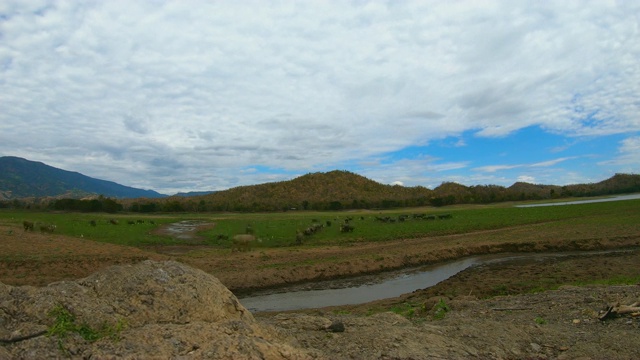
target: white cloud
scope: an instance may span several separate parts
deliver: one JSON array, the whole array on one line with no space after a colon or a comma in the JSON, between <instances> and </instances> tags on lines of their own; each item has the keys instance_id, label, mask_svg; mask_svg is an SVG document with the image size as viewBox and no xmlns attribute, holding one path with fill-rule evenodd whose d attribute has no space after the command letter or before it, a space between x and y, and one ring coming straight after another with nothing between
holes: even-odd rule
<instances>
[{"instance_id":1,"label":"white cloud","mask_svg":"<svg viewBox=\"0 0 640 360\"><path fill-rule=\"evenodd\" d=\"M564 158L559 158L546 161L532 164L528 165L531 167L547 167L554 166L562 162L573 159L573 157L562 157Z\"/></svg>"},{"instance_id":2,"label":"white cloud","mask_svg":"<svg viewBox=\"0 0 640 360\"><path fill-rule=\"evenodd\" d=\"M517 178L517 180L520 182L524 182L533 184L535 183L535 179L533 176L523 175L522 175Z\"/></svg>"},{"instance_id":3,"label":"white cloud","mask_svg":"<svg viewBox=\"0 0 640 360\"><path fill-rule=\"evenodd\" d=\"M490 165L473 168L472 170L480 172L487 172L489 173L520 168L530 168L551 167L568 160L572 159L572 157L564 157L541 162L525 164L499 165Z\"/></svg>"},{"instance_id":4,"label":"white cloud","mask_svg":"<svg viewBox=\"0 0 640 360\"><path fill-rule=\"evenodd\" d=\"M484 166L473 168L472 170L480 172L485 172L490 173L517 168L525 166L523 165L486 165L488 166Z\"/></svg>"},{"instance_id":5,"label":"white cloud","mask_svg":"<svg viewBox=\"0 0 640 360\"><path fill-rule=\"evenodd\" d=\"M640 6L634 2L553 2L531 3L506 1L312 2L299 3L178 1L168 2L115 0L98 2L56 1L29 2L7 1L0 4L0 104L0 154L16 155L131 185L166 191L220 188L254 183L265 178L282 179L286 175L240 172L256 165L299 173L331 169L342 163L365 161L390 152L471 131L485 137L504 137L523 127L539 125L545 130L573 137L640 132L637 96L640 91L640 44L637 40L637 16ZM413 167L399 180L409 185L425 178L425 172L465 167L470 160L442 161L428 169ZM391 175L382 175L389 167L363 169L392 182ZM474 170L492 172L520 165L498 165Z\"/></svg>"},{"instance_id":6,"label":"white cloud","mask_svg":"<svg viewBox=\"0 0 640 360\"><path fill-rule=\"evenodd\" d=\"M622 166L621 171L632 173L638 173L640 162L640 136L636 137L632 137L622 140L618 149L618 155L614 158L610 160L600 162L599 165L603 165L612 166L610 165Z\"/></svg>"}]
</instances>

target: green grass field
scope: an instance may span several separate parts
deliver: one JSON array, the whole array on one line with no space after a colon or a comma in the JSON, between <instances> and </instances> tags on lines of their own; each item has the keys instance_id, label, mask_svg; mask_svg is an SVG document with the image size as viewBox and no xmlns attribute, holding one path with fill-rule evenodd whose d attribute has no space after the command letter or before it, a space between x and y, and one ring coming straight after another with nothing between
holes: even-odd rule
<instances>
[{"instance_id":1,"label":"green grass field","mask_svg":"<svg viewBox=\"0 0 640 360\"><path fill-rule=\"evenodd\" d=\"M510 204L499 204L488 206L460 206L441 208L418 208L383 211L313 212L238 214L199 213L195 214L156 214L152 215L130 214L104 214L61 212L0 211L0 223L22 227L23 220L56 225L56 233L98 241L124 245L139 246L154 244L178 244L182 242L167 236L152 235L151 231L160 225L190 219L216 223L215 227L201 232L205 244L225 248L230 247L230 240L218 239L218 235L232 236L244 232L248 224L262 240L260 247L278 247L294 245L298 229L302 231L316 222L325 225L321 230L310 236L305 236L303 246L348 244L363 241L382 241L403 238L411 238L463 233L537 223L546 223L552 227L557 222L571 221L578 225L597 222L603 226L638 226L640 222L640 200L621 201L563 206L517 208ZM440 215L451 214L453 218L432 220L414 219L412 214ZM352 218L350 223L354 228L353 232L340 233L340 226L346 218ZM395 223L376 222L375 217L388 217L396 219ZM409 215L404 223L397 220L400 215ZM109 225L109 219L118 219L119 225ZM97 226L90 226L90 220L96 221ZM135 221L136 225L128 225L127 221ZM141 225L136 220L145 220ZM331 221L331 226L327 226L327 221Z\"/></svg>"}]
</instances>

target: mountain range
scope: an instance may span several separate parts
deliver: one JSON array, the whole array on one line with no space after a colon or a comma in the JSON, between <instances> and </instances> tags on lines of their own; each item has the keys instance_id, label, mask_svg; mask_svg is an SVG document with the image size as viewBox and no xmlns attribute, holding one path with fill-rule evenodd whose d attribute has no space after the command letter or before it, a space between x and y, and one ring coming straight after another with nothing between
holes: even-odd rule
<instances>
[{"instance_id":1,"label":"mountain range","mask_svg":"<svg viewBox=\"0 0 640 360\"><path fill-rule=\"evenodd\" d=\"M167 196L152 190L145 190L126 186L110 181L97 179L75 172L67 171L50 166L43 163L12 156L0 157L0 200L7 200L31 197L79 198L98 195L116 198L159 198Z\"/></svg>"},{"instance_id":2,"label":"mountain range","mask_svg":"<svg viewBox=\"0 0 640 360\"><path fill-rule=\"evenodd\" d=\"M381 184L360 175L345 171L334 170L329 172L310 173L291 180L247 186L242 186L202 196L181 199L174 197L161 199L156 208L174 211L237 211L242 212L283 211L292 209L311 210L381 209L428 206L442 206L458 204L484 204L508 201L536 200L605 195L640 192L640 175L626 174L617 174L606 180L596 183L569 185L564 186L531 184L522 182L518 182L509 187L493 185L483 185L467 186L451 182L445 182L433 189L421 186L409 187Z\"/></svg>"},{"instance_id":3,"label":"mountain range","mask_svg":"<svg viewBox=\"0 0 640 360\"><path fill-rule=\"evenodd\" d=\"M604 195L640 192L640 175L628 174L618 174L601 182L561 186L555 185L543 185L518 182L509 187L490 185L467 186L451 182L444 182L433 190L421 186L409 187L382 184L352 172L336 170L324 173L310 173L291 180L238 187L216 192L201 192L179 193L170 197L151 190L138 189L68 171L20 158L19 157L0 157L0 200L32 198L85 198L100 195L117 199L129 211L277 211L294 209L314 210L366 209L423 206L440 206L467 203L484 203Z\"/></svg>"}]
</instances>

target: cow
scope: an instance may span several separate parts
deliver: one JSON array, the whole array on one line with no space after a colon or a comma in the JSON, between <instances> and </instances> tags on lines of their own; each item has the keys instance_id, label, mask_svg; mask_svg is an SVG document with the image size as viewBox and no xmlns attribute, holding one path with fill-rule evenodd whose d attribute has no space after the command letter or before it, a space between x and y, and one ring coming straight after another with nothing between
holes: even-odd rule
<instances>
[{"instance_id":1,"label":"cow","mask_svg":"<svg viewBox=\"0 0 640 360\"><path fill-rule=\"evenodd\" d=\"M97 224L95 220L92 220L89 222L91 226L96 227L97 225Z\"/></svg>"},{"instance_id":2,"label":"cow","mask_svg":"<svg viewBox=\"0 0 640 360\"><path fill-rule=\"evenodd\" d=\"M28 221L23 221L24 232L28 230L33 231L35 226L34 222Z\"/></svg>"},{"instance_id":3,"label":"cow","mask_svg":"<svg viewBox=\"0 0 640 360\"><path fill-rule=\"evenodd\" d=\"M252 245L255 241L260 242L262 240L256 240L256 236L249 234L241 234L233 236L232 241L232 253L234 250L241 251L250 251Z\"/></svg>"},{"instance_id":4,"label":"cow","mask_svg":"<svg viewBox=\"0 0 640 360\"><path fill-rule=\"evenodd\" d=\"M353 232L354 228L353 226L347 223L340 225L340 232L344 233L347 232Z\"/></svg>"},{"instance_id":5,"label":"cow","mask_svg":"<svg viewBox=\"0 0 640 360\"><path fill-rule=\"evenodd\" d=\"M53 233L56 228L56 226L54 225L40 225L40 231L43 233Z\"/></svg>"}]
</instances>

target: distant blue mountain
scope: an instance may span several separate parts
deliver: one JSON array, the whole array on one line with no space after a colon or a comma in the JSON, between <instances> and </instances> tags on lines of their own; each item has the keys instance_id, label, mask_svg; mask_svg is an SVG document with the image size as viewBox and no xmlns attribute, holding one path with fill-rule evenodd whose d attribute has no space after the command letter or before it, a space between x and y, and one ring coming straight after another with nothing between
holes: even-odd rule
<instances>
[{"instance_id":1,"label":"distant blue mountain","mask_svg":"<svg viewBox=\"0 0 640 360\"><path fill-rule=\"evenodd\" d=\"M42 163L11 156L0 157L0 199L12 199L30 197L55 197L63 195L78 197L93 195L101 195L114 198L159 198L167 196L154 191L139 189L118 184L114 182L92 178L79 173L59 169Z\"/></svg>"}]
</instances>

